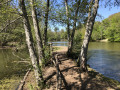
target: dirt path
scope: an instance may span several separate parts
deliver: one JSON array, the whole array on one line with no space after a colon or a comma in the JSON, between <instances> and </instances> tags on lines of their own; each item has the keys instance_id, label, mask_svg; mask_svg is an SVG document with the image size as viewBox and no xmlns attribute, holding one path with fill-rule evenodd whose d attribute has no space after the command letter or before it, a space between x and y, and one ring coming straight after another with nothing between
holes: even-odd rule
<instances>
[{"instance_id":1,"label":"dirt path","mask_svg":"<svg viewBox=\"0 0 120 90\"><path fill-rule=\"evenodd\" d=\"M68 88L65 88L64 84L62 82L62 90L120 90L119 86L120 84L120 83L111 79L107 78L100 74L96 72L92 69L89 68L89 73L80 73L79 69L80 68L76 66L75 62L76 61L71 59L66 56L67 47L59 47L60 49L55 52L53 52L59 54L59 56L58 57L61 62L60 66L60 70L61 70L65 78L68 85ZM56 90L56 70L54 66L50 65L46 67L45 66L44 72L43 70L44 74L45 75L43 75L46 81L46 88L43 90ZM35 85L35 80L33 72L31 72L26 80L23 90L30 90L31 87L34 90L38 90L34 87Z\"/></svg>"},{"instance_id":2,"label":"dirt path","mask_svg":"<svg viewBox=\"0 0 120 90\"><path fill-rule=\"evenodd\" d=\"M80 74L79 73L79 69L80 68L76 67L75 63L72 59L66 58L68 57L64 54L67 53L65 51L61 52L61 50L59 51L58 49L57 53L59 56L58 57L61 62L60 66L59 64L60 69L63 74L65 78L67 83L68 83L68 88L66 89L71 90L79 90L81 86L80 87L81 84L79 76ZM47 81L48 86L49 85L51 86L47 89L50 90L55 90L56 88L56 75L53 74L57 73L56 72L56 71L55 67L49 67L51 68L44 70L47 71L45 70L49 71L44 74L45 78L49 77L49 76L53 75L55 75L51 78ZM63 83L61 84L63 84L62 89L65 89L65 87ZM61 49L65 50L67 48L64 47ZM47 90L46 88L45 90Z\"/></svg>"}]
</instances>

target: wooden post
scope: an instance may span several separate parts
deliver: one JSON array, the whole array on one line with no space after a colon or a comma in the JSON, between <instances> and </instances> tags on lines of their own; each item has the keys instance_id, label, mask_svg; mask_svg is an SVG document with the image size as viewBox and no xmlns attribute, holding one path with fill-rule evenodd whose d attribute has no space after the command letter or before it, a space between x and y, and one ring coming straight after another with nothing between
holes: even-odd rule
<instances>
[{"instance_id":1,"label":"wooden post","mask_svg":"<svg viewBox=\"0 0 120 90\"><path fill-rule=\"evenodd\" d=\"M59 61L58 56L58 54L56 54L54 60L53 58L53 62L56 68L57 78L56 77L57 81L57 84L56 88L57 90L61 90L62 82L63 79L63 82L67 90L68 86L67 83L64 77L64 76L60 70L59 66L59 62L57 61Z\"/></svg>"},{"instance_id":2,"label":"wooden post","mask_svg":"<svg viewBox=\"0 0 120 90\"><path fill-rule=\"evenodd\" d=\"M58 56L58 54L56 54L55 57L56 61L56 65L57 77L57 90L61 90L62 83L61 74L59 67Z\"/></svg>"},{"instance_id":3,"label":"wooden post","mask_svg":"<svg viewBox=\"0 0 120 90\"><path fill-rule=\"evenodd\" d=\"M51 55L53 51L52 46L52 41L50 44L50 53Z\"/></svg>"},{"instance_id":4,"label":"wooden post","mask_svg":"<svg viewBox=\"0 0 120 90\"><path fill-rule=\"evenodd\" d=\"M50 44L48 44L49 54L50 55L51 55L50 46Z\"/></svg>"}]
</instances>

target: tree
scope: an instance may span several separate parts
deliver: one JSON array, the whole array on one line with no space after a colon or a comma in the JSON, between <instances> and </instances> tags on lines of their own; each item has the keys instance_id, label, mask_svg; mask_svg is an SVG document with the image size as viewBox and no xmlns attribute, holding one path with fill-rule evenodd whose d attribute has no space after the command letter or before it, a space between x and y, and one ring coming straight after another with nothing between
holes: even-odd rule
<instances>
[{"instance_id":1,"label":"tree","mask_svg":"<svg viewBox=\"0 0 120 90\"><path fill-rule=\"evenodd\" d=\"M67 39L67 33L62 29L61 28L60 35L60 39L62 40L63 38L63 40Z\"/></svg>"},{"instance_id":2,"label":"tree","mask_svg":"<svg viewBox=\"0 0 120 90\"><path fill-rule=\"evenodd\" d=\"M92 36L91 37L92 41L100 40L103 39L103 30L101 26L101 23L99 22L95 22L93 29Z\"/></svg>"},{"instance_id":3,"label":"tree","mask_svg":"<svg viewBox=\"0 0 120 90\"><path fill-rule=\"evenodd\" d=\"M85 18L86 18L86 14L88 10L87 9L88 5L87 7L88 1L86 0L78 0L69 2L69 0L65 0L65 4L66 14L66 18L67 30L68 44L68 53L67 51L68 56L71 55L73 47L74 39L75 30L77 29L76 24L81 23L79 22L84 22Z\"/></svg>"},{"instance_id":4,"label":"tree","mask_svg":"<svg viewBox=\"0 0 120 90\"><path fill-rule=\"evenodd\" d=\"M119 38L120 32L120 28L119 30L120 22L120 13L116 13L112 15L105 19L101 22L95 22L95 23L92 34L92 40L99 40L106 39L111 42L120 42L120 36Z\"/></svg>"},{"instance_id":5,"label":"tree","mask_svg":"<svg viewBox=\"0 0 120 90\"><path fill-rule=\"evenodd\" d=\"M58 34L59 28L57 27L54 28L55 36L56 41L60 39L59 32Z\"/></svg>"},{"instance_id":6,"label":"tree","mask_svg":"<svg viewBox=\"0 0 120 90\"><path fill-rule=\"evenodd\" d=\"M102 23L101 27L104 27L103 30L106 40L107 39L112 42L119 42L120 40L120 36L119 38L120 34L120 28L119 30L120 22L120 13L115 13L117 14L114 14L110 16L106 19L102 21Z\"/></svg>"},{"instance_id":7,"label":"tree","mask_svg":"<svg viewBox=\"0 0 120 90\"><path fill-rule=\"evenodd\" d=\"M95 3L94 0L91 0L90 3L89 7L88 18L86 26L86 30L83 42L81 49L81 51L78 58L78 64L79 62L81 72L86 72L87 70L87 57L88 45L91 37L92 31L94 25L95 19L97 12L99 4L99 0L95 0ZM94 1L94 6L92 5L93 3Z\"/></svg>"},{"instance_id":8,"label":"tree","mask_svg":"<svg viewBox=\"0 0 120 90\"><path fill-rule=\"evenodd\" d=\"M64 3L62 2L56 5L54 12L52 16L52 21L55 22L59 23L63 25L65 25L68 27L66 28L68 40L69 45L68 43L69 48L68 51L69 49L68 53L70 53L72 50L74 34L75 33L74 31L76 30L76 26L75 25L79 22L84 22L84 21L86 18L86 14L88 10L87 9L88 5L87 4L88 0L74 0L76 1L72 0L63 0L64 2ZM71 38L72 36L72 40ZM63 6L65 7L62 7Z\"/></svg>"},{"instance_id":9,"label":"tree","mask_svg":"<svg viewBox=\"0 0 120 90\"><path fill-rule=\"evenodd\" d=\"M67 33L68 45L70 45L70 29L69 16L68 4L68 0L65 0L66 13L67 19ZM68 53L69 51L69 46L68 48Z\"/></svg>"},{"instance_id":10,"label":"tree","mask_svg":"<svg viewBox=\"0 0 120 90\"><path fill-rule=\"evenodd\" d=\"M57 33L59 30L59 28L57 27L54 28L55 33Z\"/></svg>"},{"instance_id":11,"label":"tree","mask_svg":"<svg viewBox=\"0 0 120 90\"><path fill-rule=\"evenodd\" d=\"M47 2L45 14L45 23L44 34L43 39L43 43L46 47L47 40L48 42L47 37L47 33L48 21L49 8L49 6L50 0L47 0Z\"/></svg>"},{"instance_id":12,"label":"tree","mask_svg":"<svg viewBox=\"0 0 120 90\"><path fill-rule=\"evenodd\" d=\"M37 16L35 6L35 0L31 0L32 14L33 24L35 32L35 34L37 45L38 50L39 62L41 66L42 64L42 60L46 59L43 57L45 56L44 53L42 41L41 37L41 33L39 27Z\"/></svg>"},{"instance_id":13,"label":"tree","mask_svg":"<svg viewBox=\"0 0 120 90\"><path fill-rule=\"evenodd\" d=\"M68 55L72 52L73 45L73 41L76 28L76 25L78 13L80 6L80 1L82 0L79 0L77 3L77 9L76 9L73 23L73 28L71 36L71 38L67 37L71 40L67 41L69 42L68 47L68 53L67 51ZM69 32L68 34L70 34ZM68 27L67 26L67 28L68 28Z\"/></svg>"},{"instance_id":14,"label":"tree","mask_svg":"<svg viewBox=\"0 0 120 90\"><path fill-rule=\"evenodd\" d=\"M33 66L36 79L36 81L39 87L41 85L41 81L43 84L43 80L44 81L42 76L42 72L39 66L39 61L37 56L35 52L35 50L33 44L33 39L31 31L31 29L27 14L24 0L19 0L20 10L21 8L22 13L24 26L26 38L27 45L29 50L30 57L32 62L32 66Z\"/></svg>"}]
</instances>

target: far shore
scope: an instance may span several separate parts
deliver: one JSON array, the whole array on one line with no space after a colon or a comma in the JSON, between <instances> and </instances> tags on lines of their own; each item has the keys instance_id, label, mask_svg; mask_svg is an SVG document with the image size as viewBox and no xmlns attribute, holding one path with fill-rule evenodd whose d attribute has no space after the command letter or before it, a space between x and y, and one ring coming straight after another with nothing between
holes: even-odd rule
<instances>
[{"instance_id":1,"label":"far shore","mask_svg":"<svg viewBox=\"0 0 120 90\"><path fill-rule=\"evenodd\" d=\"M96 40L99 42L109 42L108 39L104 39L102 40Z\"/></svg>"}]
</instances>

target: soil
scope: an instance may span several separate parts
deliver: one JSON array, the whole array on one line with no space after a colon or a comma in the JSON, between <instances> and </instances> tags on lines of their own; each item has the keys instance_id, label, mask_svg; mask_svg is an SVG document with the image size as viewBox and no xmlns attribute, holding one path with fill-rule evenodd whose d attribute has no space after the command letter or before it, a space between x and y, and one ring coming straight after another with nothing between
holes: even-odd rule
<instances>
[{"instance_id":1,"label":"soil","mask_svg":"<svg viewBox=\"0 0 120 90\"><path fill-rule=\"evenodd\" d=\"M61 62L59 66L62 73L63 74L68 86L66 88L63 82L62 83L62 90L120 90L120 84L119 82L112 79L110 79L106 77L105 77L92 69L88 67L88 72L86 73L80 73L79 69L80 68L76 66L76 64L75 60L71 59L66 56L67 47L63 46L60 46L58 50L55 50L57 51L53 53L56 54L56 52L59 56L58 57L60 61ZM45 86L44 90L56 90L56 67L55 69L54 65L51 64L49 65L43 69L43 75L46 82L46 88ZM36 84L34 75L33 71L31 71L28 76L23 87L23 90L39 90L36 88Z\"/></svg>"}]
</instances>

